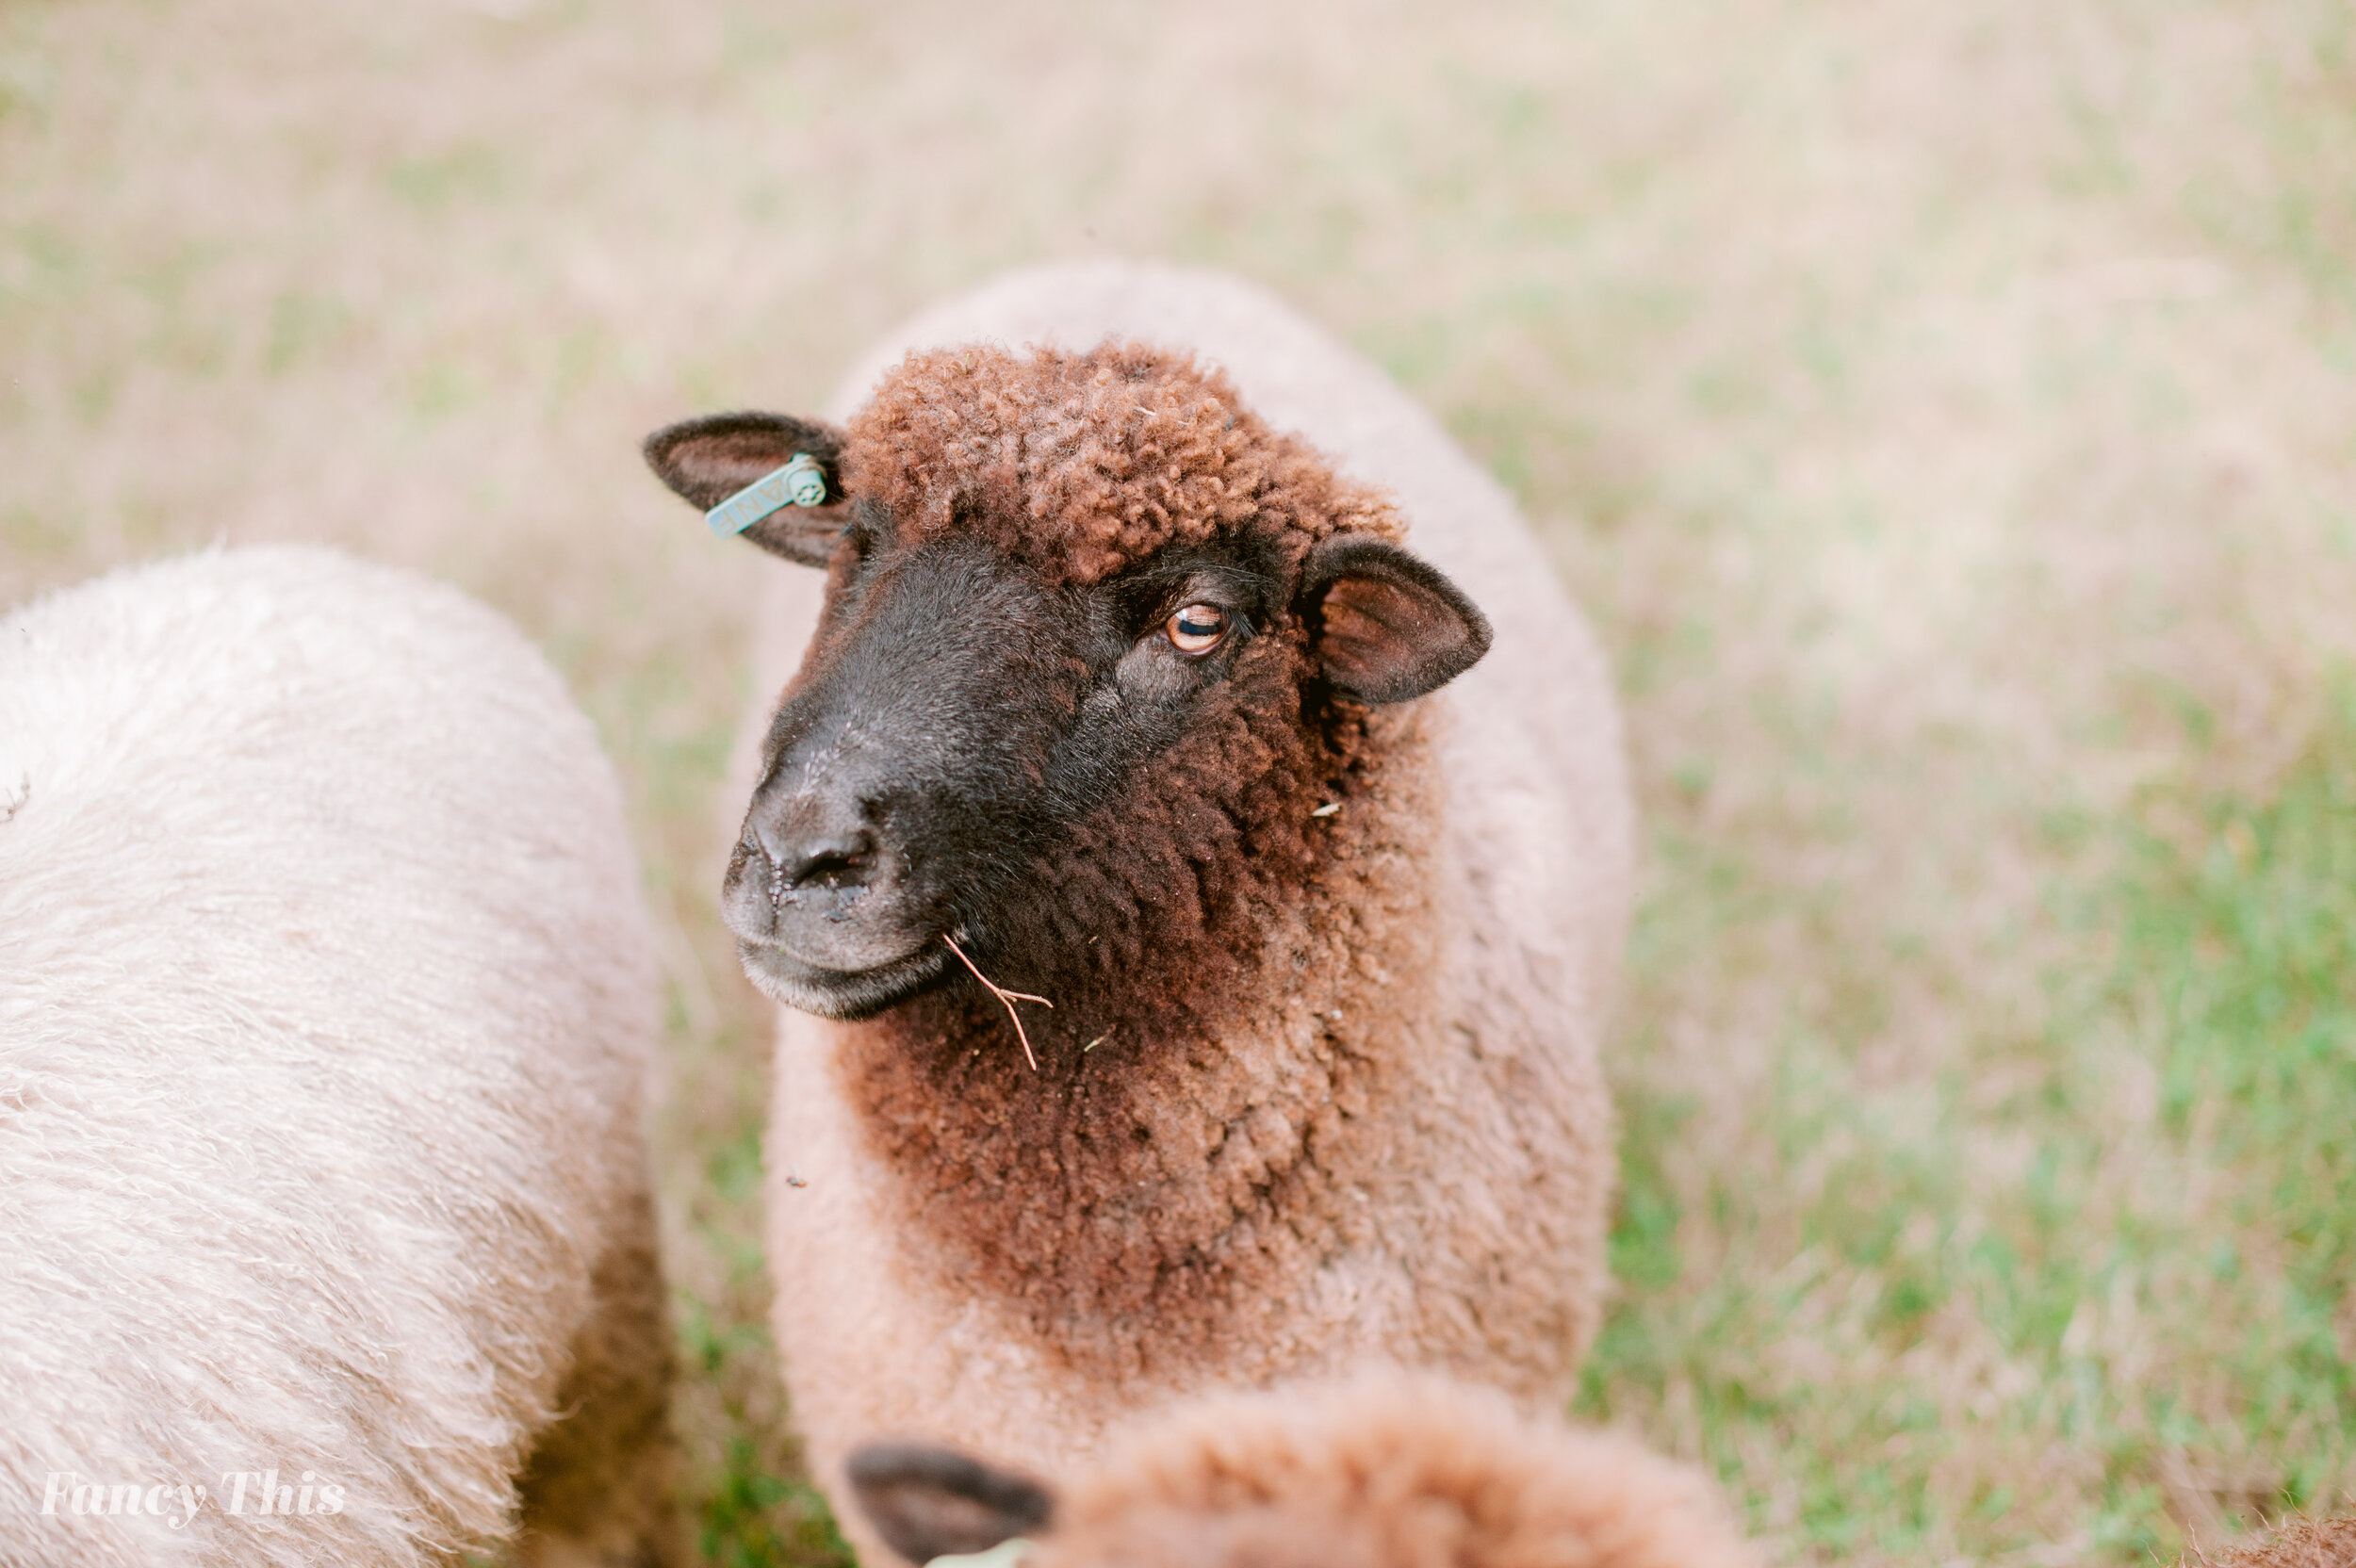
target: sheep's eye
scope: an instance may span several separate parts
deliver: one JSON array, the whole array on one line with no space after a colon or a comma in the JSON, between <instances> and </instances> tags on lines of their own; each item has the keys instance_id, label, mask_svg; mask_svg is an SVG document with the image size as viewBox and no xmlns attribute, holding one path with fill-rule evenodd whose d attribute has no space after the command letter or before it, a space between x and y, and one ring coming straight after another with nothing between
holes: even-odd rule
<instances>
[{"instance_id":1,"label":"sheep's eye","mask_svg":"<svg viewBox=\"0 0 2356 1568\"><path fill-rule=\"evenodd\" d=\"M1197 603L1186 606L1172 614L1165 625L1164 631L1171 645L1181 653L1197 656L1207 653L1221 642L1228 630L1229 613L1214 606Z\"/></svg>"}]
</instances>

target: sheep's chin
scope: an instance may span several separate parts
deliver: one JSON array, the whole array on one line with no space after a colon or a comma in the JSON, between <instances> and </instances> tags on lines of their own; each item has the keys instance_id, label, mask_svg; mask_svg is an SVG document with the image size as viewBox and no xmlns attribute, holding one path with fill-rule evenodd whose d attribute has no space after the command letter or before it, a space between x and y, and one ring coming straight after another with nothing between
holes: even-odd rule
<instances>
[{"instance_id":1,"label":"sheep's chin","mask_svg":"<svg viewBox=\"0 0 2356 1568\"><path fill-rule=\"evenodd\" d=\"M829 1019L854 1021L868 1018L931 988L942 978L948 956L945 948L935 941L902 958L853 972L812 966L776 946L739 940L742 967L756 988L776 1002Z\"/></svg>"}]
</instances>

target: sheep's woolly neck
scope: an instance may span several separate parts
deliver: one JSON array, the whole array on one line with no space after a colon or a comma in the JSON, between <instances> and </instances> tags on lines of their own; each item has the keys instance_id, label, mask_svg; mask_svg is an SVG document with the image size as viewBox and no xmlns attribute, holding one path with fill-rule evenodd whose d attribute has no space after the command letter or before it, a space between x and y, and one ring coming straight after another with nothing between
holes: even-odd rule
<instances>
[{"instance_id":1,"label":"sheep's woolly neck","mask_svg":"<svg viewBox=\"0 0 2356 1568\"><path fill-rule=\"evenodd\" d=\"M895 1225L915 1273L981 1285L1014 1308L1013 1329L1089 1376L1170 1378L1261 1353L1319 1265L1364 1239L1366 1191L1380 1184L1398 1127L1367 1110L1415 1099L1430 1042L1399 1031L1399 1015L1423 1015L1435 957L1432 860L1438 809L1425 723L1415 710L1348 722L1337 741L1318 727L1247 726L1248 703L1145 797L1121 802L1083 826L1065 857L1041 868L1030 918L1079 961L1052 979L1025 973L1018 983L1053 992L1055 1012L1031 1016L1039 1066L1033 1071L996 1002L968 990L924 998L844 1032L839 1065L871 1152L899 1176ZM1343 806L1333 816L1313 816L1321 799Z\"/></svg>"},{"instance_id":2,"label":"sheep's woolly neck","mask_svg":"<svg viewBox=\"0 0 2356 1568\"><path fill-rule=\"evenodd\" d=\"M1252 526L1282 538L1294 562L1319 539L1342 530L1399 538L1404 531L1385 499L1345 482L1300 438L1277 433L1241 405L1226 376L1186 356L1137 344L1106 343L1082 354L1043 349L1023 356L983 345L912 353L889 374L851 426L842 464L850 492L882 502L921 537L962 528L1056 581L1093 583L1169 545L1202 543L1223 531Z\"/></svg>"}]
</instances>

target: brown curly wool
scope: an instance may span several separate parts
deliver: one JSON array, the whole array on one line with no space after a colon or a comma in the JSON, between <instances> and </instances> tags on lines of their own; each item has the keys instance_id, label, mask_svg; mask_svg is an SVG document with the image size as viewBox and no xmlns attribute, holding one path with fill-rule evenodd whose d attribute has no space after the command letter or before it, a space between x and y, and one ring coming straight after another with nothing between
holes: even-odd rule
<instances>
[{"instance_id":1,"label":"brown curly wool","mask_svg":"<svg viewBox=\"0 0 2356 1568\"><path fill-rule=\"evenodd\" d=\"M849 492L880 501L921 538L963 529L1053 580L1091 584L1170 544L1197 544L1248 525L1280 539L1289 565L1331 533L1346 531L1397 539L1405 531L1388 503L1374 491L1341 480L1301 438L1275 431L1241 404L1227 376L1186 356L1137 343L1106 343L1083 353L1043 348L1023 355L983 344L911 353L887 376L851 427L842 465Z\"/></svg>"},{"instance_id":2,"label":"brown curly wool","mask_svg":"<svg viewBox=\"0 0 2356 1568\"><path fill-rule=\"evenodd\" d=\"M1322 1262L1367 1236L1366 1194L1409 1159L1385 1119L1350 1114L1390 1098L1416 1099L1426 1067L1401 1061L1402 1016L1430 1011L1438 951L1430 882L1440 815L1423 712L1382 710L1311 734L1262 720L1299 683L1295 651L1267 638L1238 665L1234 709L1214 715L1164 775L1079 825L1059 858L1033 867L1035 899L1008 923L1052 933L1073 965L1022 977L1052 994L1055 1010L1033 1016L1034 1068L990 997L938 991L860 1023L838 1026L836 1070L873 1154L896 1175L892 1229L912 1250L991 1300L1069 1367L1111 1385L1136 1377L1185 1381L1197 1367L1261 1364ZM1573 1304L1546 1315L1549 1340L1567 1345L1579 1333ZM1527 1133L1498 1135L1491 1160L1518 1163ZM1345 803L1334 817L1311 815L1320 799ZM1435 1282L1460 1266L1434 1259Z\"/></svg>"},{"instance_id":3,"label":"brown curly wool","mask_svg":"<svg viewBox=\"0 0 2356 1568\"><path fill-rule=\"evenodd\" d=\"M2221 1568L2356 1568L2356 1516L2299 1521L2270 1538L2239 1544L2216 1559L2202 1553L2196 1560Z\"/></svg>"},{"instance_id":4,"label":"brown curly wool","mask_svg":"<svg viewBox=\"0 0 2356 1568\"><path fill-rule=\"evenodd\" d=\"M1751 1568L1759 1560L1703 1477L1617 1435L1523 1418L1495 1393L1433 1378L1378 1373L1336 1385L1217 1397L1140 1425L1114 1444L1106 1461L1063 1497L1030 1568Z\"/></svg>"}]
</instances>

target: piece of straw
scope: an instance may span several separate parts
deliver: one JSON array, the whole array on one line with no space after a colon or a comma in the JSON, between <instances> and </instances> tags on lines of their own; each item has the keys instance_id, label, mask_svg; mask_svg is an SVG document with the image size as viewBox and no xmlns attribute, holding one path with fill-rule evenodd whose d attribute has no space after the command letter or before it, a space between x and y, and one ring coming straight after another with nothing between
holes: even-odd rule
<instances>
[{"instance_id":1,"label":"piece of straw","mask_svg":"<svg viewBox=\"0 0 2356 1568\"><path fill-rule=\"evenodd\" d=\"M1038 1065L1024 1028L1014 1004L1015 1000L1035 1002L1053 1009L1054 1004L1043 996L1008 990L995 984L979 970L953 939L943 932L941 939L983 986L1005 1005L1016 1029L1031 1070L1036 1072Z\"/></svg>"}]
</instances>

